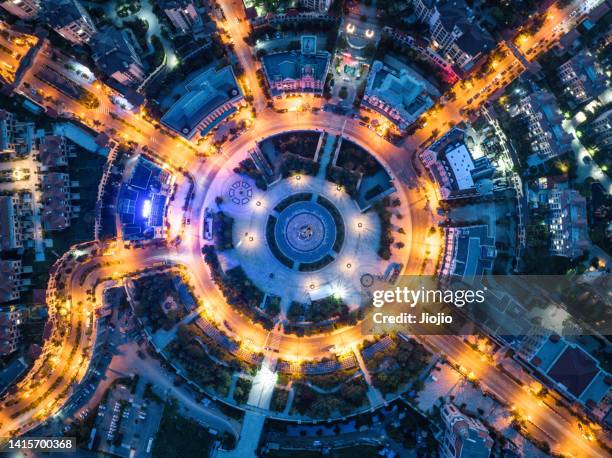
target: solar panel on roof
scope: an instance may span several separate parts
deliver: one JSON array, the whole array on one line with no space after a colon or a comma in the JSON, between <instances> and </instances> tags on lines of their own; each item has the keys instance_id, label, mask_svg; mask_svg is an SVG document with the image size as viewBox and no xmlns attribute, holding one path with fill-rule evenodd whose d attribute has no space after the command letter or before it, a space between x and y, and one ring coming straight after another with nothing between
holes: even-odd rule
<instances>
[{"instance_id":1,"label":"solar panel on roof","mask_svg":"<svg viewBox=\"0 0 612 458\"><path fill-rule=\"evenodd\" d=\"M164 209L166 204L166 197L162 195L155 195L153 198L153 202L151 216L149 220L151 226L162 226L163 224Z\"/></svg>"},{"instance_id":2,"label":"solar panel on roof","mask_svg":"<svg viewBox=\"0 0 612 458\"><path fill-rule=\"evenodd\" d=\"M136 167L133 173L130 181L130 185L142 189L147 189L149 185L149 181L152 174L150 169L143 164L145 163L139 162Z\"/></svg>"}]
</instances>

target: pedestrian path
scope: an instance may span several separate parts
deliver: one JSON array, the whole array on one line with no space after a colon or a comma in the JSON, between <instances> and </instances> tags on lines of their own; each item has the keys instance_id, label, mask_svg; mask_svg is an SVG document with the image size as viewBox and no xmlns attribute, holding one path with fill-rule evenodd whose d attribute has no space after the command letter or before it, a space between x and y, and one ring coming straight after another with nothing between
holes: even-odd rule
<instances>
[{"instance_id":1,"label":"pedestrian path","mask_svg":"<svg viewBox=\"0 0 612 458\"><path fill-rule=\"evenodd\" d=\"M244 417L242 428L239 440L234 450L228 451L220 450L217 456L224 458L255 458L256 456L255 452L258 445L265 421L265 416L259 412L247 411Z\"/></svg>"},{"instance_id":2,"label":"pedestrian path","mask_svg":"<svg viewBox=\"0 0 612 458\"><path fill-rule=\"evenodd\" d=\"M325 143L323 146L323 151L321 155L319 163L320 167L318 171L317 176L319 178L325 179L327 167L331 160L334 151L333 147L337 138L336 136L327 133Z\"/></svg>"},{"instance_id":3,"label":"pedestrian path","mask_svg":"<svg viewBox=\"0 0 612 458\"><path fill-rule=\"evenodd\" d=\"M205 308L204 303L201 306L194 310L173 326L170 330L166 331L162 329L157 330L152 338L155 345L159 350L162 350L173 340L177 333L180 326L191 322L199 316L201 312L203 312Z\"/></svg>"},{"instance_id":4,"label":"pedestrian path","mask_svg":"<svg viewBox=\"0 0 612 458\"><path fill-rule=\"evenodd\" d=\"M382 395L373 385L372 379L370 374L364 361L360 351L355 345L353 351L357 360L359 366L361 370L368 385L368 391L367 393L368 399L372 408L376 408L385 403Z\"/></svg>"},{"instance_id":5,"label":"pedestrian path","mask_svg":"<svg viewBox=\"0 0 612 458\"><path fill-rule=\"evenodd\" d=\"M241 433L236 448L231 451L220 451L219 456L226 458L254 458L265 421L265 415L259 412L247 410L244 417ZM269 409L273 393L277 378L277 374L271 370L276 364L276 358L268 357L265 358L261 368L253 379L253 383L247 404L262 409Z\"/></svg>"}]
</instances>

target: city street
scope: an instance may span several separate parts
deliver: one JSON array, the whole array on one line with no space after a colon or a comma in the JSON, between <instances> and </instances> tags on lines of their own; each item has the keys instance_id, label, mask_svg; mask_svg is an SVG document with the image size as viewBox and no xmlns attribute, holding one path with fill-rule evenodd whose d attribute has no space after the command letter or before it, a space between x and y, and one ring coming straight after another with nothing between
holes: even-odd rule
<instances>
[{"instance_id":1,"label":"city street","mask_svg":"<svg viewBox=\"0 0 612 458\"><path fill-rule=\"evenodd\" d=\"M434 184L414 171L413 160L418 150L459 122L469 118L468 110L475 110L498 93L526 69L521 60L502 43L500 49L504 57L493 65L494 71L482 78L458 82L453 88L454 100L433 108L424 115L425 124L399 146L393 145L355 120L324 111L278 113L266 107L266 101L256 76L258 65L245 41L249 28L239 1L220 1L226 20L220 25L228 31L237 57L245 71L241 82L253 96L256 113L252 127L234 140L221 145L221 154L207 157L210 144L195 145L163 129L145 114L123 110L111 102L114 91L99 82L93 82L86 88L97 96L101 106L90 109L35 76L46 64L62 72L66 70L51 61L48 52L39 54L17 91L59 112L61 116L77 118L95 130L122 141L130 141L145 146L174 170L187 170L196 179L195 196L184 217L192 223L184 228L183 242L176 248L124 249L121 242L110 257L100 252L79 263L72 254L56 269L68 285L66 297L53 298L49 306L50 319L56 323L53 336L45 341L45 350L24 381L18 385L14 403L5 401L0 412L0 436L10 436L27 431L54 415L66 401L86 374L96 339L95 305L91 299L100 279L125 277L169 258L187 266L193 281L196 296L205 303L217 322L229 324L228 334L246 341L253 350L266 352L266 343L273 337L277 343L277 357L293 360L306 360L330 356L335 352L350 351L365 339L360 326L344 327L331 333L304 337L265 330L228 305L213 281L201 254L204 204L213 181L229 158L253 148L258 140L289 130L309 129L344 136L374 153L394 175L397 194L410 210L402 225L410 227L406 248L399 254L404 274L434 275L437 256L443 242L438 234L431 235L429 231L437 222L435 214L438 204ZM569 456L606 456L607 452L596 442L586 439L578 426L578 420L563 407L540 404L508 375L463 342L460 336L420 336L421 340L438 354L443 353L450 362L465 368L481 381L481 386L521 412L533 436L551 443L553 451ZM531 61L551 46L577 22L568 15L571 8L561 11L553 5L546 16L546 23L538 33L520 42L518 49ZM143 371L154 382L165 384L148 361L119 360L116 365L117 370ZM202 419L209 423L223 421L202 413ZM195 408L186 395L176 394L185 402ZM183 224L170 220L171 227ZM61 330L56 325L60 322L66 323ZM172 218L182 217L174 211Z\"/></svg>"}]
</instances>

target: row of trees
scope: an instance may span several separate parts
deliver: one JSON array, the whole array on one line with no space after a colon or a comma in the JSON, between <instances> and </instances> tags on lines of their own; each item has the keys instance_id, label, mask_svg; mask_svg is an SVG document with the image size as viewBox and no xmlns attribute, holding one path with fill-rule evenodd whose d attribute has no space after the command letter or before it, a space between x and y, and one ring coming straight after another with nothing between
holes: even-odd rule
<instances>
[{"instance_id":1,"label":"row of trees","mask_svg":"<svg viewBox=\"0 0 612 458\"><path fill-rule=\"evenodd\" d=\"M314 390L303 383L298 383L294 384L295 390L295 395L292 406L292 411L313 418L328 418L340 415L347 415L364 406L367 401L367 385L361 376L348 381L338 390L331 394L323 394Z\"/></svg>"},{"instance_id":2,"label":"row of trees","mask_svg":"<svg viewBox=\"0 0 612 458\"><path fill-rule=\"evenodd\" d=\"M381 227L380 242L379 240L378 254L381 258L387 260L391 258L391 247L395 240L394 236L392 234L393 226L391 222L391 218L393 214L388 208L392 201L386 196L384 199L374 204L373 209L377 214L379 218Z\"/></svg>"},{"instance_id":3,"label":"row of trees","mask_svg":"<svg viewBox=\"0 0 612 458\"><path fill-rule=\"evenodd\" d=\"M398 337L395 342L384 350L374 354L366 363L372 374L372 379L375 386L384 393L389 393L398 391L403 385L411 381L415 381L429 362L431 355L424 346L412 339L407 341Z\"/></svg>"},{"instance_id":4,"label":"row of trees","mask_svg":"<svg viewBox=\"0 0 612 458\"><path fill-rule=\"evenodd\" d=\"M267 188L267 184L263 176L251 158L248 158L241 161L238 166L234 168L234 173L241 175L246 176L254 180L256 187L260 189L265 191Z\"/></svg>"}]
</instances>

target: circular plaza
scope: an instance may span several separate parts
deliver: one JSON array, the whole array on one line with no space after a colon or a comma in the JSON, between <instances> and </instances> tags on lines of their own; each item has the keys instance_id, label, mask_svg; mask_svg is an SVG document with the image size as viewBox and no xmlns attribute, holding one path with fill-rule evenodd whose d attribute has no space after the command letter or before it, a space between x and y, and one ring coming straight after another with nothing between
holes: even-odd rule
<instances>
[{"instance_id":1,"label":"circular plaza","mask_svg":"<svg viewBox=\"0 0 612 458\"><path fill-rule=\"evenodd\" d=\"M388 247L382 247L388 239L384 234L392 229L381 218L378 200L364 204L363 192L357 187L353 189L331 176L329 171L340 170L340 156L333 157L333 149L325 150L325 134L321 134L318 152L306 158L300 156L300 170L280 171L276 159L284 166L288 156L295 161L290 152L279 159L269 152L267 168L276 172L264 184L259 173L253 172L252 152L234 155L220 169L211 184L204 207L215 223L216 230L223 237L215 237L204 242L214 246L221 265L227 270L235 269L258 289L265 301L274 296L280 303L280 320L286 320L292 306L303 305L303 313L293 317L294 321L313 321L313 313L307 313L312 304L330 297L346 305L349 311L356 310L360 304L364 278L380 278L389 267L389 259L380 256ZM378 190L379 182L364 173L360 178L361 182ZM260 142L262 151L271 151L265 139ZM262 303L259 308L266 311L266 304Z\"/></svg>"}]
</instances>

